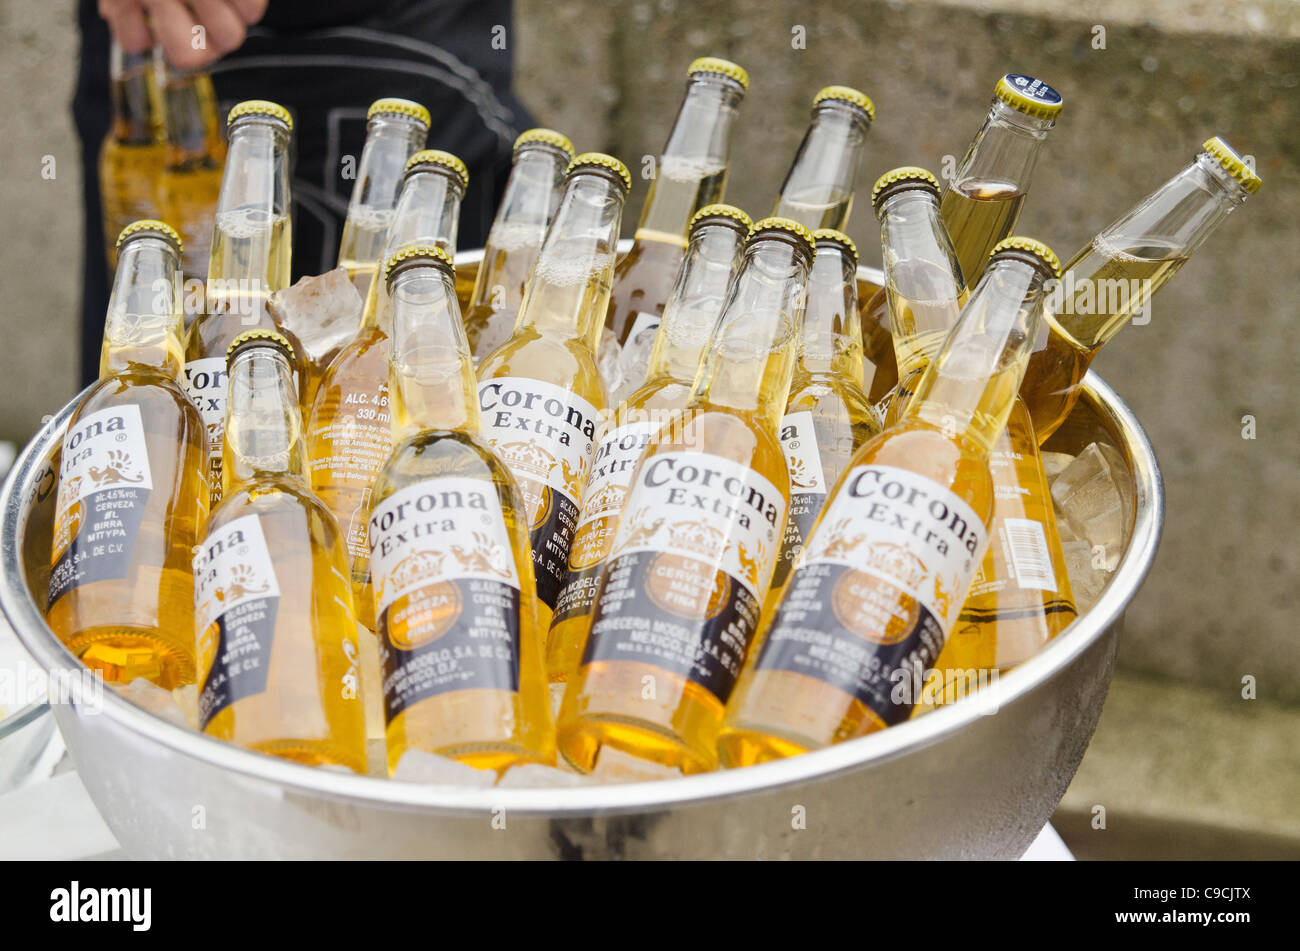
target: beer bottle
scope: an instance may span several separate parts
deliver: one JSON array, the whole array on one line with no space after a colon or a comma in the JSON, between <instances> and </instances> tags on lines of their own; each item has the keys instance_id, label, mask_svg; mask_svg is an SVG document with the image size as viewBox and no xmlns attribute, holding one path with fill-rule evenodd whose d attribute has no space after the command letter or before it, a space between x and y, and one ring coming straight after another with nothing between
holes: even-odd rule
<instances>
[{"instance_id":1,"label":"beer bottle","mask_svg":"<svg viewBox=\"0 0 1300 951\"><path fill-rule=\"evenodd\" d=\"M114 41L110 48L110 89L112 120L109 132L101 148L98 167L101 194L105 246L111 272L117 261L116 240L125 227L138 219L156 219L164 215L164 194L161 186L166 154L163 114L157 74L161 57L153 50L128 55Z\"/></svg>"},{"instance_id":2,"label":"beer bottle","mask_svg":"<svg viewBox=\"0 0 1300 951\"><path fill-rule=\"evenodd\" d=\"M1079 385L1097 351L1138 314L1147 311L1151 299L1232 211L1260 189L1261 178L1221 137L1207 139L1192 163L1083 247L1067 262L1064 278L1052 297L1045 328L1029 361L1022 390L1040 444L1050 437L1068 416L1081 391Z\"/></svg>"},{"instance_id":3,"label":"beer bottle","mask_svg":"<svg viewBox=\"0 0 1300 951\"><path fill-rule=\"evenodd\" d=\"M346 572L346 552L337 521L307 487L305 457L290 341L275 330L255 329L238 333L229 347L229 398L223 450L224 500L211 514L203 539L193 555L195 628L198 640L199 726L204 733L255 750L308 765L341 765L363 773L367 765L364 721L359 689L357 632Z\"/></svg>"},{"instance_id":4,"label":"beer bottle","mask_svg":"<svg viewBox=\"0 0 1300 951\"><path fill-rule=\"evenodd\" d=\"M318 386L307 423L306 445L312 489L340 522L349 556L355 608L359 622L373 630L374 620L366 528L374 479L392 447L388 385L388 366L391 325L386 289L378 278L370 282L370 294L359 333L328 366ZM416 152L407 163L403 184L386 240L389 256L407 244L428 243L454 253L457 218L468 175L461 160L447 152L431 150Z\"/></svg>"},{"instance_id":5,"label":"beer bottle","mask_svg":"<svg viewBox=\"0 0 1300 951\"><path fill-rule=\"evenodd\" d=\"M541 632L537 629L532 564L522 497L506 467L482 442L472 361L456 299L451 258L441 247L416 245L399 251L387 264L392 332L389 388L396 445L377 478L368 534L374 580L389 769L394 769L405 750L416 749L454 758L478 768L503 770L520 762L554 763L554 734L543 667Z\"/></svg>"},{"instance_id":6,"label":"beer bottle","mask_svg":"<svg viewBox=\"0 0 1300 951\"><path fill-rule=\"evenodd\" d=\"M848 86L828 86L817 93L813 101L811 122L802 140L773 209L773 214L793 219L811 230L827 228L844 231L851 211L857 174L861 161L866 134L875 116L874 104L865 94Z\"/></svg>"},{"instance_id":7,"label":"beer bottle","mask_svg":"<svg viewBox=\"0 0 1300 951\"><path fill-rule=\"evenodd\" d=\"M564 174L575 153L568 138L552 130L537 127L521 134L514 143L513 164L500 205L492 225L477 273L471 300L465 314L465 329L476 363L506 340L513 329L524 290L561 194Z\"/></svg>"},{"instance_id":8,"label":"beer bottle","mask_svg":"<svg viewBox=\"0 0 1300 951\"><path fill-rule=\"evenodd\" d=\"M179 386L182 320L178 275L181 243L176 231L158 220L141 220L124 229L117 243L119 258L107 313L99 381L88 390L68 423L62 445L46 616L49 626L67 648L110 681L125 683L142 676L167 690L194 681L194 641L191 628L193 582L188 563L208 512L208 491L204 476L205 434L199 414Z\"/></svg>"},{"instance_id":9,"label":"beer bottle","mask_svg":"<svg viewBox=\"0 0 1300 951\"><path fill-rule=\"evenodd\" d=\"M863 357L856 293L857 249L849 236L831 229L820 229L813 234L816 255L809 280L806 311L788 403L780 427L780 439L789 472L791 498L783 538L769 590L769 600L779 592L825 500L828 487L835 482L857 448L880 431L880 425L862 389Z\"/></svg>"},{"instance_id":10,"label":"beer bottle","mask_svg":"<svg viewBox=\"0 0 1300 951\"><path fill-rule=\"evenodd\" d=\"M602 153L583 153L569 165L564 194L530 277L512 336L483 359L477 375L484 438L519 482L526 503L537 593L539 630L547 630L563 583L584 485L594 454L607 398L596 367L594 348L607 307L623 205L630 188L630 175L621 161Z\"/></svg>"},{"instance_id":11,"label":"beer bottle","mask_svg":"<svg viewBox=\"0 0 1300 951\"><path fill-rule=\"evenodd\" d=\"M729 163L733 125L749 82L746 70L726 60L704 56L689 65L686 93L657 166L643 207L631 250L617 264L607 320L608 334L601 343L600 358L602 369L613 369L612 379L607 379L611 405L620 401L642 382L659 322L685 253L688 222L705 205L722 201Z\"/></svg>"},{"instance_id":12,"label":"beer bottle","mask_svg":"<svg viewBox=\"0 0 1300 951\"><path fill-rule=\"evenodd\" d=\"M717 329L686 406L649 443L634 474L616 536L596 590L591 627L579 669L567 684L558 721L558 744L565 757L581 771L591 770L604 746L690 773L713 769L724 708L756 628L780 545L789 499L789 480L777 432L788 398L813 254L811 233L791 219L767 218L755 224Z\"/></svg>"},{"instance_id":13,"label":"beer bottle","mask_svg":"<svg viewBox=\"0 0 1300 951\"><path fill-rule=\"evenodd\" d=\"M656 333L646 381L619 405L597 448L582 497L582 508L569 556L566 580L559 594L547 644L547 671L551 681L565 681L576 669L586 639L596 586L615 532L630 479L645 446L671 416L686 406L704 350L711 340L752 221L743 211L727 204L706 205L691 219L686 257Z\"/></svg>"},{"instance_id":14,"label":"beer bottle","mask_svg":"<svg viewBox=\"0 0 1300 951\"><path fill-rule=\"evenodd\" d=\"M210 75L201 71L183 71L165 66L163 94L167 145L165 174L163 180L168 213L181 235L184 247L182 269L186 278L205 281L207 277L215 216L219 197L226 146L221 136L215 96ZM198 317L197 302L186 316L190 320Z\"/></svg>"},{"instance_id":15,"label":"beer bottle","mask_svg":"<svg viewBox=\"0 0 1300 951\"><path fill-rule=\"evenodd\" d=\"M731 699L718 751L725 766L750 765L861 736L906 719L920 698L923 679L942 648L984 552L994 502L987 457L1007 420L1042 313L1047 281L1060 274L1056 258L1043 244L1023 238L1010 238L1000 244L951 334L923 377L899 424L860 448L832 492Z\"/></svg>"},{"instance_id":16,"label":"beer bottle","mask_svg":"<svg viewBox=\"0 0 1300 951\"><path fill-rule=\"evenodd\" d=\"M350 199L338 256L338 266L345 268L363 300L369 296L370 286L375 277L404 176L405 165L412 155L423 146L432 120L425 106L405 99L383 98L372 103L367 112L367 131Z\"/></svg>"},{"instance_id":17,"label":"beer bottle","mask_svg":"<svg viewBox=\"0 0 1300 951\"><path fill-rule=\"evenodd\" d=\"M209 457L208 480L213 507L220 500L223 482L221 470L227 387L225 353L236 335L249 328L276 329L266 305L270 294L289 285L291 244L288 145L293 124L289 112L280 105L262 100L248 100L233 107L228 116L229 143L215 219L208 270L205 311L194 322L187 341L182 384L198 408L207 428Z\"/></svg>"}]
</instances>

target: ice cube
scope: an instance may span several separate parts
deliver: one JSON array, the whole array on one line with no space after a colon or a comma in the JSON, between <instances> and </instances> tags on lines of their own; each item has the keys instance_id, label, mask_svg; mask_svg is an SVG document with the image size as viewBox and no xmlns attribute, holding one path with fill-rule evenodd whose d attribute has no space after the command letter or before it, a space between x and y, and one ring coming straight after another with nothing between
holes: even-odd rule
<instances>
[{"instance_id":1,"label":"ice cube","mask_svg":"<svg viewBox=\"0 0 1300 951\"><path fill-rule=\"evenodd\" d=\"M528 787L532 788L549 787L571 787L591 784L594 780L577 773L546 765L529 763L515 766L509 769L497 783L497 787Z\"/></svg>"},{"instance_id":2,"label":"ice cube","mask_svg":"<svg viewBox=\"0 0 1300 951\"><path fill-rule=\"evenodd\" d=\"M1040 453L1045 474L1049 487L1054 483L1058 475L1068 467L1075 457L1067 453L1045 451Z\"/></svg>"},{"instance_id":3,"label":"ice cube","mask_svg":"<svg viewBox=\"0 0 1300 951\"><path fill-rule=\"evenodd\" d=\"M616 335L606 326L602 331L597 350L597 371L604 382L608 395L618 392L623 388L625 381L620 359L621 351Z\"/></svg>"},{"instance_id":4,"label":"ice cube","mask_svg":"<svg viewBox=\"0 0 1300 951\"><path fill-rule=\"evenodd\" d=\"M491 770L480 770L452 759L418 750L407 750L401 757L391 777L396 781L433 785L449 785L475 787L490 787L496 782L497 774Z\"/></svg>"},{"instance_id":5,"label":"ice cube","mask_svg":"<svg viewBox=\"0 0 1300 951\"><path fill-rule=\"evenodd\" d=\"M278 325L292 333L302 346L306 360L319 370L324 368L346 343L354 337L359 327L364 302L344 269L340 267L319 276L302 278L292 286L274 294L269 302L271 311Z\"/></svg>"},{"instance_id":6,"label":"ice cube","mask_svg":"<svg viewBox=\"0 0 1300 951\"><path fill-rule=\"evenodd\" d=\"M1078 540L1062 541L1062 550L1077 610L1080 616L1091 608L1102 592L1109 578L1109 572L1096 566L1104 556L1102 550L1095 551L1086 541Z\"/></svg>"},{"instance_id":7,"label":"ice cube","mask_svg":"<svg viewBox=\"0 0 1300 951\"><path fill-rule=\"evenodd\" d=\"M677 778L681 778L683 772L679 768L670 767L637 757L619 750L606 746L601 749L591 776L598 782L608 784L653 781Z\"/></svg>"},{"instance_id":8,"label":"ice cube","mask_svg":"<svg viewBox=\"0 0 1300 951\"><path fill-rule=\"evenodd\" d=\"M562 682L549 684L549 691L552 716L558 719L560 707L567 684Z\"/></svg>"},{"instance_id":9,"label":"ice cube","mask_svg":"<svg viewBox=\"0 0 1300 951\"><path fill-rule=\"evenodd\" d=\"M367 770L369 775L384 777L388 777L386 739L382 738L368 738L366 743L367 751Z\"/></svg>"},{"instance_id":10,"label":"ice cube","mask_svg":"<svg viewBox=\"0 0 1300 951\"><path fill-rule=\"evenodd\" d=\"M191 684L176 688L172 692L172 696L186 716L188 726L192 729L198 730L198 684Z\"/></svg>"},{"instance_id":11,"label":"ice cube","mask_svg":"<svg viewBox=\"0 0 1300 951\"><path fill-rule=\"evenodd\" d=\"M360 675L360 688L365 717L367 738L383 740L386 733L383 706L383 680L380 664L378 645L378 636L363 625L357 623L357 635Z\"/></svg>"},{"instance_id":12,"label":"ice cube","mask_svg":"<svg viewBox=\"0 0 1300 951\"><path fill-rule=\"evenodd\" d=\"M1133 516L1133 500L1131 484L1122 457L1114 447L1093 442L1058 475L1051 488L1051 494L1075 536L1093 546L1100 546L1104 551L1105 569L1111 572L1115 569L1123 552Z\"/></svg>"},{"instance_id":13,"label":"ice cube","mask_svg":"<svg viewBox=\"0 0 1300 951\"><path fill-rule=\"evenodd\" d=\"M137 677L125 686L117 684L112 685L117 692L139 707L159 717L182 727L190 728L190 720L184 708L173 692L160 687L143 677Z\"/></svg>"}]
</instances>

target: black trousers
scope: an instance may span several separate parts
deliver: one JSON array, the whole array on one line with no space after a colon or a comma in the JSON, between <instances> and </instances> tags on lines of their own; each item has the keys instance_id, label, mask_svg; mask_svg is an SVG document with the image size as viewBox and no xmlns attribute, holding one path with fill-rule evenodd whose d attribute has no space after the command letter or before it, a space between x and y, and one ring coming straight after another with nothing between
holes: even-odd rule
<instances>
[{"instance_id":1,"label":"black trousers","mask_svg":"<svg viewBox=\"0 0 1300 951\"><path fill-rule=\"evenodd\" d=\"M353 180L343 176L345 164L354 169L364 142L366 109L377 97L398 96L422 103L433 116L427 147L448 150L465 160L471 175L459 226L460 247L482 246L510 169L513 139L534 122L511 92L513 28L510 0L271 0L265 19L250 31L242 48L210 67L223 119L230 105L249 98L270 99L288 107L294 116L292 192L294 279L333 268ZM110 280L102 242L101 205L97 170L98 152L110 125L108 33L91 0L79 0L82 53L73 111L83 150L85 230L81 363L82 384L90 382L97 373Z\"/></svg>"}]
</instances>

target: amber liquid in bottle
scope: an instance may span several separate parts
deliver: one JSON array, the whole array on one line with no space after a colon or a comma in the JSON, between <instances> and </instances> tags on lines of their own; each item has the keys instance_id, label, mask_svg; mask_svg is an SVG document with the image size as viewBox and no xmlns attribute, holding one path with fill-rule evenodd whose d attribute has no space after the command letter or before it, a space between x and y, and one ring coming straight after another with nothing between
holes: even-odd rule
<instances>
[{"instance_id":1,"label":"amber liquid in bottle","mask_svg":"<svg viewBox=\"0 0 1300 951\"><path fill-rule=\"evenodd\" d=\"M143 676L167 690L195 680L194 638L192 630L193 582L188 563L208 512L208 492L204 474L205 437L200 417L175 380L180 368L181 299L175 280L179 263L174 243L148 231L131 237L123 245L108 312L99 381L88 391L69 422L63 442L52 550L47 623L68 649L111 681L124 683ZM169 283L168 306L159 309L158 281Z\"/></svg>"}]
</instances>

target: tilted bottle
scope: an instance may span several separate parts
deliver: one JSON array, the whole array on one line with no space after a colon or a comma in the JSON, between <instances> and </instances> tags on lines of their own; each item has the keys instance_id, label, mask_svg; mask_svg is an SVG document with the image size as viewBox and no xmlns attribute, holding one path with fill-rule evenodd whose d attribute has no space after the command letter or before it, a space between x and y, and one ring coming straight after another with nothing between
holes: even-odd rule
<instances>
[{"instance_id":1,"label":"tilted bottle","mask_svg":"<svg viewBox=\"0 0 1300 951\"><path fill-rule=\"evenodd\" d=\"M339 521L348 550L355 608L359 622L373 630L374 618L366 530L374 479L393 446L388 386L388 367L391 325L386 288L379 279L371 282L371 293L358 335L332 362L321 379L307 422L306 444L311 488ZM457 221L468 174L459 158L443 151L428 150L415 153L408 161L400 194L386 240L387 256L410 244L432 244L454 254Z\"/></svg>"},{"instance_id":2,"label":"tilted bottle","mask_svg":"<svg viewBox=\"0 0 1300 951\"><path fill-rule=\"evenodd\" d=\"M338 254L338 266L344 267L363 300L368 297L371 284L376 278L382 254L410 157L424 146L431 120L428 110L418 103L399 98L381 98L372 103L368 109L366 137L358 164Z\"/></svg>"},{"instance_id":3,"label":"tilted bottle","mask_svg":"<svg viewBox=\"0 0 1300 951\"><path fill-rule=\"evenodd\" d=\"M209 456L208 479L213 507L220 500L223 486L221 468L227 389L225 353L238 333L253 328L276 329L266 305L270 294L289 285L291 241L288 146L293 124L289 112L280 105L262 100L249 100L232 107L228 117L229 142L214 227L206 287L206 308L192 325L186 346L182 384L198 408L207 429Z\"/></svg>"},{"instance_id":4,"label":"tilted bottle","mask_svg":"<svg viewBox=\"0 0 1300 951\"><path fill-rule=\"evenodd\" d=\"M164 214L163 172L166 158L164 123L158 75L160 58L154 50L133 54L124 53L114 41L110 48L110 90L112 122L99 154L98 172L100 184L105 245L110 271L117 264L116 240L124 228L136 220L161 218Z\"/></svg>"},{"instance_id":5,"label":"tilted bottle","mask_svg":"<svg viewBox=\"0 0 1300 951\"><path fill-rule=\"evenodd\" d=\"M928 368L900 423L863 445L837 483L786 586L775 614L768 619L729 705L718 751L725 766L742 766L818 748L873 732L906 719L920 698L924 678L942 648L985 550L994 501L987 457L1008 417L1042 313L1046 282L1060 274L1052 251L1030 239L1009 238L998 248L941 352Z\"/></svg>"},{"instance_id":6,"label":"tilted bottle","mask_svg":"<svg viewBox=\"0 0 1300 951\"><path fill-rule=\"evenodd\" d=\"M514 143L513 165L476 274L473 293L464 318L466 334L476 363L506 340L513 330L527 281L535 263L551 219L560 201L565 171L576 153L568 138L550 129L536 128L523 132Z\"/></svg>"},{"instance_id":7,"label":"tilted bottle","mask_svg":"<svg viewBox=\"0 0 1300 951\"><path fill-rule=\"evenodd\" d=\"M526 503L537 593L539 630L548 630L567 567L570 547L577 524L581 494L593 458L607 401L593 349L607 308L623 206L630 187L630 175L621 161L600 153L582 153L570 163L563 196L527 286L514 331L508 340L482 360L477 375L484 438L518 481Z\"/></svg>"},{"instance_id":8,"label":"tilted bottle","mask_svg":"<svg viewBox=\"0 0 1300 951\"><path fill-rule=\"evenodd\" d=\"M790 505L779 554L769 589L765 611L781 588L832 486L857 449L880 431L880 425L862 388L863 356L856 296L857 249L849 236L831 229L820 229L813 234L816 254L808 285L808 300L788 402L780 428L780 439L790 477Z\"/></svg>"},{"instance_id":9,"label":"tilted bottle","mask_svg":"<svg viewBox=\"0 0 1300 951\"><path fill-rule=\"evenodd\" d=\"M206 281L226 148L220 132L216 100L211 77L203 71L183 71L165 66L162 96L164 106L167 154L163 183L169 220L174 222L183 242L182 269L187 280ZM194 301L188 319L198 317L200 301Z\"/></svg>"},{"instance_id":10,"label":"tilted bottle","mask_svg":"<svg viewBox=\"0 0 1300 951\"><path fill-rule=\"evenodd\" d=\"M1067 417L1081 391L1080 382L1097 352L1137 314L1147 312L1150 300L1235 208L1258 191L1262 182L1258 174L1220 137L1208 139L1192 163L1074 254L1065 267L1065 276L1053 295L1045 327L1030 359L1022 390L1040 444L1050 437Z\"/></svg>"},{"instance_id":11,"label":"tilted bottle","mask_svg":"<svg viewBox=\"0 0 1300 951\"><path fill-rule=\"evenodd\" d=\"M848 86L828 86L817 93L813 101L812 118L783 184L772 213L795 220L810 230L826 228L844 231L852 208L857 173L861 163L866 135L875 116L875 107L868 96Z\"/></svg>"},{"instance_id":12,"label":"tilted bottle","mask_svg":"<svg viewBox=\"0 0 1300 951\"><path fill-rule=\"evenodd\" d=\"M920 378L953 327L968 296L962 272L940 213L938 181L927 170L907 165L883 174L874 185L871 199L881 226L882 256L885 286L881 291L899 382L876 405L887 426L897 423Z\"/></svg>"},{"instance_id":13,"label":"tilted bottle","mask_svg":"<svg viewBox=\"0 0 1300 951\"><path fill-rule=\"evenodd\" d=\"M686 408L662 428L646 448L633 477L618 530L597 588L590 632L579 669L567 683L558 720L558 744L565 758L580 770L591 770L605 746L690 773L710 770L716 763L715 743L724 708L756 628L781 541L789 499L789 480L777 432L789 394L813 254L811 233L791 219L767 218L754 225L714 340L696 378Z\"/></svg>"},{"instance_id":14,"label":"tilted bottle","mask_svg":"<svg viewBox=\"0 0 1300 951\"><path fill-rule=\"evenodd\" d=\"M566 578L558 599L547 642L546 672L552 681L565 681L577 668L588 631L597 582L614 537L629 482L644 448L661 427L688 402L704 351L711 341L752 220L736 207L718 203L701 208L692 219L686 256L657 331L646 381L618 405L594 455L592 468L583 489L581 513L569 555Z\"/></svg>"},{"instance_id":15,"label":"tilted bottle","mask_svg":"<svg viewBox=\"0 0 1300 951\"><path fill-rule=\"evenodd\" d=\"M229 397L223 454L224 501L211 513L204 536L194 555L194 629L197 636L200 730L247 748L308 765L339 765L366 772L365 726L359 687L357 631L346 573L346 552L336 519L308 489L300 412L295 387L291 343L278 331L258 329L238 333L229 348Z\"/></svg>"},{"instance_id":16,"label":"tilted bottle","mask_svg":"<svg viewBox=\"0 0 1300 951\"><path fill-rule=\"evenodd\" d=\"M373 568L389 769L393 770L408 748L451 757L476 767L501 770L522 762L554 763L554 734L542 658L542 633L537 629L531 553L522 497L507 468L482 442L472 360L460 317L450 256L441 247L416 245L396 253L387 264L392 326L390 395L396 445L376 480L368 536Z\"/></svg>"},{"instance_id":17,"label":"tilted bottle","mask_svg":"<svg viewBox=\"0 0 1300 951\"><path fill-rule=\"evenodd\" d=\"M601 345L603 351L600 358L602 369L616 365L609 393L611 405L619 402L642 383L655 335L686 250L688 222L703 206L722 201L729 164L733 126L749 82L745 69L724 59L704 56L689 65L686 93L655 170L630 251L617 264L606 324L608 332Z\"/></svg>"},{"instance_id":18,"label":"tilted bottle","mask_svg":"<svg viewBox=\"0 0 1300 951\"><path fill-rule=\"evenodd\" d=\"M67 648L110 681L126 682L142 676L167 689L192 682L196 672L191 620L193 591L188 559L208 513L208 491L204 476L205 434L199 414L179 386L182 320L178 275L181 243L174 230L158 220L141 220L125 228L118 242L119 259L107 313L99 381L88 390L69 422L62 443L46 618L50 627Z\"/></svg>"}]
</instances>

